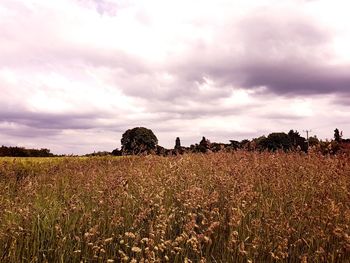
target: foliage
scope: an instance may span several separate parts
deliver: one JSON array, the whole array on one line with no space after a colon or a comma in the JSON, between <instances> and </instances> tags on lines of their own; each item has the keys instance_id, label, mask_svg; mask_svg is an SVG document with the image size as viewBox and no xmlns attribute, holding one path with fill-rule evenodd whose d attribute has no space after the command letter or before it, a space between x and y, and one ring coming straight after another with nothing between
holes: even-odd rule
<instances>
[{"instance_id":1,"label":"foliage","mask_svg":"<svg viewBox=\"0 0 350 263\"><path fill-rule=\"evenodd\" d=\"M279 149L287 150L291 149L292 145L292 143L289 136L285 133L281 132L282 133L272 133L268 135L268 136L262 143L265 147L267 149L273 151L275 151Z\"/></svg>"},{"instance_id":2,"label":"foliage","mask_svg":"<svg viewBox=\"0 0 350 263\"><path fill-rule=\"evenodd\" d=\"M110 153L114 156L122 156L122 151L117 148L115 149Z\"/></svg>"},{"instance_id":3,"label":"foliage","mask_svg":"<svg viewBox=\"0 0 350 263\"><path fill-rule=\"evenodd\" d=\"M39 149L41 150L35 149L28 149L21 147L11 147L1 146L0 149L0 157L6 157L4 156L13 157L50 157L54 156L50 151L49 149Z\"/></svg>"},{"instance_id":4,"label":"foliage","mask_svg":"<svg viewBox=\"0 0 350 263\"><path fill-rule=\"evenodd\" d=\"M320 142L317 137L316 135L312 137L309 137L309 143L310 147L315 146L317 146Z\"/></svg>"},{"instance_id":5,"label":"foliage","mask_svg":"<svg viewBox=\"0 0 350 263\"><path fill-rule=\"evenodd\" d=\"M223 151L223 150L228 148L228 145L220 143L214 143L216 142L212 143L211 142L210 150L213 152L218 152Z\"/></svg>"},{"instance_id":6,"label":"foliage","mask_svg":"<svg viewBox=\"0 0 350 263\"><path fill-rule=\"evenodd\" d=\"M251 143L250 144L250 150L254 150L263 151L266 147L266 143L265 143L267 138L265 137L267 136L260 136L260 137L252 139Z\"/></svg>"},{"instance_id":7,"label":"foliage","mask_svg":"<svg viewBox=\"0 0 350 263\"><path fill-rule=\"evenodd\" d=\"M178 136L175 141L175 145L174 149L181 149L181 144L180 139Z\"/></svg>"},{"instance_id":8,"label":"foliage","mask_svg":"<svg viewBox=\"0 0 350 263\"><path fill-rule=\"evenodd\" d=\"M329 141L325 140L327 141L320 141L318 145L315 148L321 153L325 155L330 154L336 154L340 149L340 143L334 140L333 141Z\"/></svg>"},{"instance_id":9,"label":"foliage","mask_svg":"<svg viewBox=\"0 0 350 263\"><path fill-rule=\"evenodd\" d=\"M290 140L291 144L293 148L294 149L298 149L298 148L303 151L306 152L308 151L308 146L307 141L304 137L300 136L299 132L298 131L290 130L288 134L288 136Z\"/></svg>"},{"instance_id":10,"label":"foliage","mask_svg":"<svg viewBox=\"0 0 350 263\"><path fill-rule=\"evenodd\" d=\"M204 137L202 137L202 139L199 144L198 147L198 151L203 153L207 152L210 146L210 141L208 140Z\"/></svg>"},{"instance_id":11,"label":"foliage","mask_svg":"<svg viewBox=\"0 0 350 263\"><path fill-rule=\"evenodd\" d=\"M157 138L152 131L152 130L142 127L137 127L132 129L128 129L122 136L121 142L123 155L138 154L142 154L146 153L148 154L153 150L155 150L158 143L158 139Z\"/></svg>"},{"instance_id":12,"label":"foliage","mask_svg":"<svg viewBox=\"0 0 350 263\"><path fill-rule=\"evenodd\" d=\"M231 145L233 149L238 150L236 149L240 148L240 142L239 142L235 140L230 140L230 145Z\"/></svg>"},{"instance_id":13,"label":"foliage","mask_svg":"<svg viewBox=\"0 0 350 263\"><path fill-rule=\"evenodd\" d=\"M86 157L95 157L99 156L99 157L103 156L107 156L112 155L112 153L107 151L97 151L99 152L94 152L89 154L83 155Z\"/></svg>"},{"instance_id":14,"label":"foliage","mask_svg":"<svg viewBox=\"0 0 350 263\"><path fill-rule=\"evenodd\" d=\"M240 147L241 149L245 149L248 150L249 148L250 141L247 139L245 139L240 142Z\"/></svg>"},{"instance_id":15,"label":"foliage","mask_svg":"<svg viewBox=\"0 0 350 263\"><path fill-rule=\"evenodd\" d=\"M336 128L334 131L334 139L336 142L340 142L341 140L341 135L338 129Z\"/></svg>"},{"instance_id":16,"label":"foliage","mask_svg":"<svg viewBox=\"0 0 350 263\"><path fill-rule=\"evenodd\" d=\"M350 225L349 178L350 160L347 156L327 157L311 153L307 155L295 153L260 153L238 151L234 153L192 154L166 158L156 156L144 157L56 158L36 159L0 159L0 262L193 262L346 262L350 257L349 229Z\"/></svg>"}]
</instances>

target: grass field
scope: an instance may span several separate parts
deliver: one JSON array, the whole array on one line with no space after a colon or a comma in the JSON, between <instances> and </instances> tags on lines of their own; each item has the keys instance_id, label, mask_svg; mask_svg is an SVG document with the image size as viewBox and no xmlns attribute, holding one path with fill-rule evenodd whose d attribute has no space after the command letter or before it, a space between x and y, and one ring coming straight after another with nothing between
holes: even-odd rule
<instances>
[{"instance_id":1,"label":"grass field","mask_svg":"<svg viewBox=\"0 0 350 263\"><path fill-rule=\"evenodd\" d=\"M235 153L199 154L165 158L156 156L140 157L18 159L8 158L0 159L0 262L349 262L350 254L350 157L327 157L313 154L307 155L296 153L261 153L237 152Z\"/></svg>"}]
</instances>

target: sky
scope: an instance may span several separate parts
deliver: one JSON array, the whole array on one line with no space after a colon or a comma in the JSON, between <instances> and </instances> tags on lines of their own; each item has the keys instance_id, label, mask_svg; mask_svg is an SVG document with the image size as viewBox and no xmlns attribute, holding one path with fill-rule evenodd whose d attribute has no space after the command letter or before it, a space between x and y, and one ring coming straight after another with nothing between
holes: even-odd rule
<instances>
[{"instance_id":1,"label":"sky","mask_svg":"<svg viewBox=\"0 0 350 263\"><path fill-rule=\"evenodd\" d=\"M49 0L0 0L0 145L46 148L57 154L81 154L96 151L110 151L120 146L121 135L128 129L142 126L151 129L158 138L160 145L171 148L175 145L175 138L179 136L184 147L199 142L203 136L212 141L226 143L230 140L250 139L274 132L287 132L291 129L297 130L305 137L304 130L311 130L310 134L322 139L333 138L334 128L339 128L346 138L350 138L350 20L348 16L349 0L199 0Z\"/></svg>"}]
</instances>

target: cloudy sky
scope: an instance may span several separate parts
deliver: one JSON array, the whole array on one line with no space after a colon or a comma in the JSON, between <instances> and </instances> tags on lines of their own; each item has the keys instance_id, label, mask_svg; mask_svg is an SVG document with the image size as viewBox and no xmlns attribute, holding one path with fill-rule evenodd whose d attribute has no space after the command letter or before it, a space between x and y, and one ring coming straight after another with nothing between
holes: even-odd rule
<instances>
[{"instance_id":1,"label":"cloudy sky","mask_svg":"<svg viewBox=\"0 0 350 263\"><path fill-rule=\"evenodd\" d=\"M119 147L122 133L129 128L144 126L152 129L164 147L173 147L176 135L180 137L183 145L199 142L203 135L212 141L227 142L231 139L249 139L275 131L303 130L310 129L322 139L331 138L336 127L344 131L344 137L350 137L350 20L348 16L350 5L349 0L191 0L11 0L0 0L0 144L50 149L55 153L85 153Z\"/></svg>"}]
</instances>

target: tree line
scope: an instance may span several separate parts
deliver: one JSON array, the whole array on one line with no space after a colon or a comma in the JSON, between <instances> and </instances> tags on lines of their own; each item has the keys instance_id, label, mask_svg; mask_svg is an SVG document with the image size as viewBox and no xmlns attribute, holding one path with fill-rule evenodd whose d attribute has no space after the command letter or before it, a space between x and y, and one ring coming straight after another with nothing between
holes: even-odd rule
<instances>
[{"instance_id":1,"label":"tree line","mask_svg":"<svg viewBox=\"0 0 350 263\"><path fill-rule=\"evenodd\" d=\"M51 157L55 155L51 153L49 149L44 149L46 148L40 149L27 149L23 147L11 147L1 146L0 149L0 157L4 157L8 156L13 157Z\"/></svg>"},{"instance_id":2,"label":"tree line","mask_svg":"<svg viewBox=\"0 0 350 263\"><path fill-rule=\"evenodd\" d=\"M199 142L186 147L181 145L180 137L176 137L174 147L170 149L158 145L158 139L151 129L143 127L135 127L124 132L121 139L121 149L117 148L111 152L108 151L96 152L84 155L87 156L105 156L112 155L116 156L129 155L141 155L154 154L164 156L168 156L189 153L203 153L225 151L235 151L241 149L251 151L293 151L308 152L310 148L323 154L334 154L340 152L346 152L350 153L350 139L343 139L342 133L337 129L334 130L334 136L333 140L327 141L323 141L314 136L307 139L301 136L299 132L295 130L291 130L287 133L281 132L277 132L271 133L267 136L261 136L250 140L246 139L241 141L231 140L227 143L222 143L212 142L203 136ZM27 149L23 147L14 147L0 146L0 157L10 156L11 157L49 157L58 156L51 153L49 149Z\"/></svg>"},{"instance_id":3,"label":"tree line","mask_svg":"<svg viewBox=\"0 0 350 263\"><path fill-rule=\"evenodd\" d=\"M308 152L310 148L324 154L334 154L350 148L350 139L342 139L342 133L337 129L334 130L334 139L330 141L324 141L320 140L315 136L307 139L301 136L298 131L291 130L287 133L281 132L270 133L267 137L263 136L250 140L246 139L241 141L230 140L230 143L221 143L211 142L203 136L202 139L199 143L193 144L188 147L181 146L181 142L179 136L175 140L175 146L171 149L167 149L159 145L158 144L158 140L153 131L144 127L137 127L128 130L122 135L121 144L121 149L116 149L112 151L112 155L120 156L123 155L138 155L155 154L164 156L188 153L203 153L225 151L234 151L240 149L252 151L276 151L280 150L285 151L293 151Z\"/></svg>"}]
</instances>

